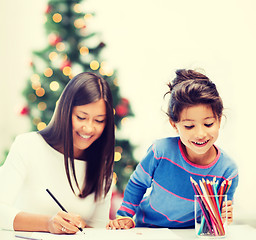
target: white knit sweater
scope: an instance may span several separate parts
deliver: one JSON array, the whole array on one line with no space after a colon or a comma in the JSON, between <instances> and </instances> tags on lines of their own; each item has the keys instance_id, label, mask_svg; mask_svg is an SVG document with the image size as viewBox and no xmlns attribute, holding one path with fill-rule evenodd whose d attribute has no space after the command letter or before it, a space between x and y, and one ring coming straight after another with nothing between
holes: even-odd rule
<instances>
[{"instance_id":1,"label":"white knit sweater","mask_svg":"<svg viewBox=\"0 0 256 240\"><path fill-rule=\"evenodd\" d=\"M111 196L110 190L106 198L96 202L94 200L94 193L83 199L76 197L73 193L68 182L65 171L63 154L60 153L47 144L41 135L35 132L18 135L12 145L8 156L5 163L0 169L0 228L13 230L13 222L16 215L21 211L40 214L55 215L60 209L46 191L47 187L51 191L68 212L78 214L85 220L88 225L95 227L105 227L106 223L108 222ZM75 160L75 165L78 182L82 183L86 165L86 161Z\"/></svg>"}]
</instances>

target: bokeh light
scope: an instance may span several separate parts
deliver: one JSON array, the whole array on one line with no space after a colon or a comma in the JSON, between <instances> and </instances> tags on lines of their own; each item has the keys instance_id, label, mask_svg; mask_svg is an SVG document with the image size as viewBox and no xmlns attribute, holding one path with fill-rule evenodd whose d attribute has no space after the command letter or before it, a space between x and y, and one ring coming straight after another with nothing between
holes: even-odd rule
<instances>
[{"instance_id":1,"label":"bokeh light","mask_svg":"<svg viewBox=\"0 0 256 240\"><path fill-rule=\"evenodd\" d=\"M58 56L59 55L55 52L51 52L49 55L49 59L52 61L54 61Z\"/></svg>"},{"instance_id":2,"label":"bokeh light","mask_svg":"<svg viewBox=\"0 0 256 240\"><path fill-rule=\"evenodd\" d=\"M32 84L32 88L35 90L39 89L40 87L41 89L41 84L38 80L38 82L33 82Z\"/></svg>"},{"instance_id":3,"label":"bokeh light","mask_svg":"<svg viewBox=\"0 0 256 240\"><path fill-rule=\"evenodd\" d=\"M38 105L38 109L41 111L45 111L47 107L47 104L44 102L39 102Z\"/></svg>"},{"instance_id":4,"label":"bokeh light","mask_svg":"<svg viewBox=\"0 0 256 240\"><path fill-rule=\"evenodd\" d=\"M93 60L92 62L91 60L90 67L92 70L97 70L99 67L99 62L95 60Z\"/></svg>"},{"instance_id":5,"label":"bokeh light","mask_svg":"<svg viewBox=\"0 0 256 240\"><path fill-rule=\"evenodd\" d=\"M38 126L37 125L41 122L41 119L37 117L33 118L33 121L32 121L34 125Z\"/></svg>"},{"instance_id":6,"label":"bokeh light","mask_svg":"<svg viewBox=\"0 0 256 240\"><path fill-rule=\"evenodd\" d=\"M89 54L89 49L86 47L84 46L80 48L80 53L81 55L85 55Z\"/></svg>"},{"instance_id":7,"label":"bokeh light","mask_svg":"<svg viewBox=\"0 0 256 240\"><path fill-rule=\"evenodd\" d=\"M115 186L116 183L118 178L116 173L114 171L113 173L113 180L112 181Z\"/></svg>"},{"instance_id":8,"label":"bokeh light","mask_svg":"<svg viewBox=\"0 0 256 240\"><path fill-rule=\"evenodd\" d=\"M37 82L40 81L40 76L37 74L33 74L30 79L32 83L33 82Z\"/></svg>"},{"instance_id":9,"label":"bokeh light","mask_svg":"<svg viewBox=\"0 0 256 240\"><path fill-rule=\"evenodd\" d=\"M30 94L29 93L28 98L30 102L35 102L37 98L35 94Z\"/></svg>"},{"instance_id":10,"label":"bokeh light","mask_svg":"<svg viewBox=\"0 0 256 240\"><path fill-rule=\"evenodd\" d=\"M84 15L84 18L86 21L92 18L94 16L92 14L88 13Z\"/></svg>"},{"instance_id":11,"label":"bokeh light","mask_svg":"<svg viewBox=\"0 0 256 240\"><path fill-rule=\"evenodd\" d=\"M50 89L53 91L57 91L59 88L60 87L58 82L56 81L52 81L50 84Z\"/></svg>"},{"instance_id":12,"label":"bokeh light","mask_svg":"<svg viewBox=\"0 0 256 240\"><path fill-rule=\"evenodd\" d=\"M78 18L80 19L76 19L74 22L74 26L79 29L85 27L85 24L84 19Z\"/></svg>"},{"instance_id":13,"label":"bokeh light","mask_svg":"<svg viewBox=\"0 0 256 240\"><path fill-rule=\"evenodd\" d=\"M58 23L62 21L62 15L58 13L55 13L52 18L55 23Z\"/></svg>"},{"instance_id":14,"label":"bokeh light","mask_svg":"<svg viewBox=\"0 0 256 240\"><path fill-rule=\"evenodd\" d=\"M116 146L115 148L115 152L117 152L122 153L123 151L122 147L120 146Z\"/></svg>"},{"instance_id":15,"label":"bokeh light","mask_svg":"<svg viewBox=\"0 0 256 240\"><path fill-rule=\"evenodd\" d=\"M40 131L44 129L46 127L46 123L42 122L39 122L37 125L37 129Z\"/></svg>"},{"instance_id":16,"label":"bokeh light","mask_svg":"<svg viewBox=\"0 0 256 240\"><path fill-rule=\"evenodd\" d=\"M82 11L81 8L81 4L77 4L79 3L75 4L73 8L74 10L74 12L79 13L83 12Z\"/></svg>"},{"instance_id":17,"label":"bokeh light","mask_svg":"<svg viewBox=\"0 0 256 240\"><path fill-rule=\"evenodd\" d=\"M64 70L62 70L64 75L67 76L71 75L72 71L71 67L67 66L62 69Z\"/></svg>"},{"instance_id":18,"label":"bokeh light","mask_svg":"<svg viewBox=\"0 0 256 240\"><path fill-rule=\"evenodd\" d=\"M64 43L62 42L60 42L56 44L56 49L60 52L65 50L65 48L66 48Z\"/></svg>"},{"instance_id":19,"label":"bokeh light","mask_svg":"<svg viewBox=\"0 0 256 240\"><path fill-rule=\"evenodd\" d=\"M44 75L47 77L51 77L53 73L53 70L50 68L46 68L44 72Z\"/></svg>"},{"instance_id":20,"label":"bokeh light","mask_svg":"<svg viewBox=\"0 0 256 240\"><path fill-rule=\"evenodd\" d=\"M36 90L36 94L39 98L40 97L44 96L45 92L45 90L44 89L40 87L41 88L37 88Z\"/></svg>"},{"instance_id":21,"label":"bokeh light","mask_svg":"<svg viewBox=\"0 0 256 240\"><path fill-rule=\"evenodd\" d=\"M119 152L115 152L114 157L114 161L116 162L120 160L121 158L121 153Z\"/></svg>"}]
</instances>

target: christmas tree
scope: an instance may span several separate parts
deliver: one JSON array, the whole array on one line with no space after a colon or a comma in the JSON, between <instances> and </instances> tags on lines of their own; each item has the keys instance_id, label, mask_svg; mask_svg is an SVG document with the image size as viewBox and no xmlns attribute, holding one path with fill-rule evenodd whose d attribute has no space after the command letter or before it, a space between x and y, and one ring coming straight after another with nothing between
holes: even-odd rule
<instances>
[{"instance_id":1,"label":"christmas tree","mask_svg":"<svg viewBox=\"0 0 256 240\"><path fill-rule=\"evenodd\" d=\"M88 25L95 14L91 12L83 12L82 0L50 0L45 11L45 27L48 40L47 46L42 50L33 52L31 64L31 73L23 93L26 99L27 105L22 109L21 114L28 116L31 121L31 130L41 130L48 124L52 116L57 101L62 91L70 79L78 73L88 71L97 73L107 80L112 91L114 106L116 131L120 131L123 122L128 117L133 115L129 102L127 99L121 97L117 78L116 70L112 69L106 60L102 60L100 54L105 45L99 38L98 33L90 31ZM123 191L129 178L137 163L133 156L133 147L127 139L116 139L114 173L114 178L118 191Z\"/></svg>"}]
</instances>

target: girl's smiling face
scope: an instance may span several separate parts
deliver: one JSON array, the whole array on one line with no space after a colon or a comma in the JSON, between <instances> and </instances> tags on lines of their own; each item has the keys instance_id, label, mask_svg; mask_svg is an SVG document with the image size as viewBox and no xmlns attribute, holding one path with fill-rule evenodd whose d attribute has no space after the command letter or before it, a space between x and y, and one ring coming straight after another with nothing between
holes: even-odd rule
<instances>
[{"instance_id":1,"label":"girl's smiling face","mask_svg":"<svg viewBox=\"0 0 256 240\"><path fill-rule=\"evenodd\" d=\"M183 109L180 114L180 121L176 123L170 121L171 125L176 129L184 146L187 157L191 162L201 165L206 165L210 163L215 159L216 155L216 151L213 145L218 138L221 119L218 119L214 114L210 105L203 104L199 104L194 106Z\"/></svg>"},{"instance_id":2,"label":"girl's smiling face","mask_svg":"<svg viewBox=\"0 0 256 240\"><path fill-rule=\"evenodd\" d=\"M74 152L74 157L79 158L82 154L84 149L86 149L95 141L101 136L104 130L106 123L106 105L104 100L101 99L97 101L89 104L74 107L72 113L73 140Z\"/></svg>"}]
</instances>

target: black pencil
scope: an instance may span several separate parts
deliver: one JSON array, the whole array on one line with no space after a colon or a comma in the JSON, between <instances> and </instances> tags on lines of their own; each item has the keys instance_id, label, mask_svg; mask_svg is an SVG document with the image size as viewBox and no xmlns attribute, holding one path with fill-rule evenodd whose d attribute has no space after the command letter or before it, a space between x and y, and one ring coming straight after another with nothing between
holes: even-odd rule
<instances>
[{"instance_id":1,"label":"black pencil","mask_svg":"<svg viewBox=\"0 0 256 240\"><path fill-rule=\"evenodd\" d=\"M46 190L53 199L58 205L62 210L68 213L68 212L61 204L50 191L51 190L47 189ZM81 227L77 227L80 231L84 233L82 228Z\"/></svg>"},{"instance_id":2,"label":"black pencil","mask_svg":"<svg viewBox=\"0 0 256 240\"><path fill-rule=\"evenodd\" d=\"M25 236L17 235L15 235L15 237L24 239L33 240L44 240L42 239L34 238Z\"/></svg>"}]
</instances>

